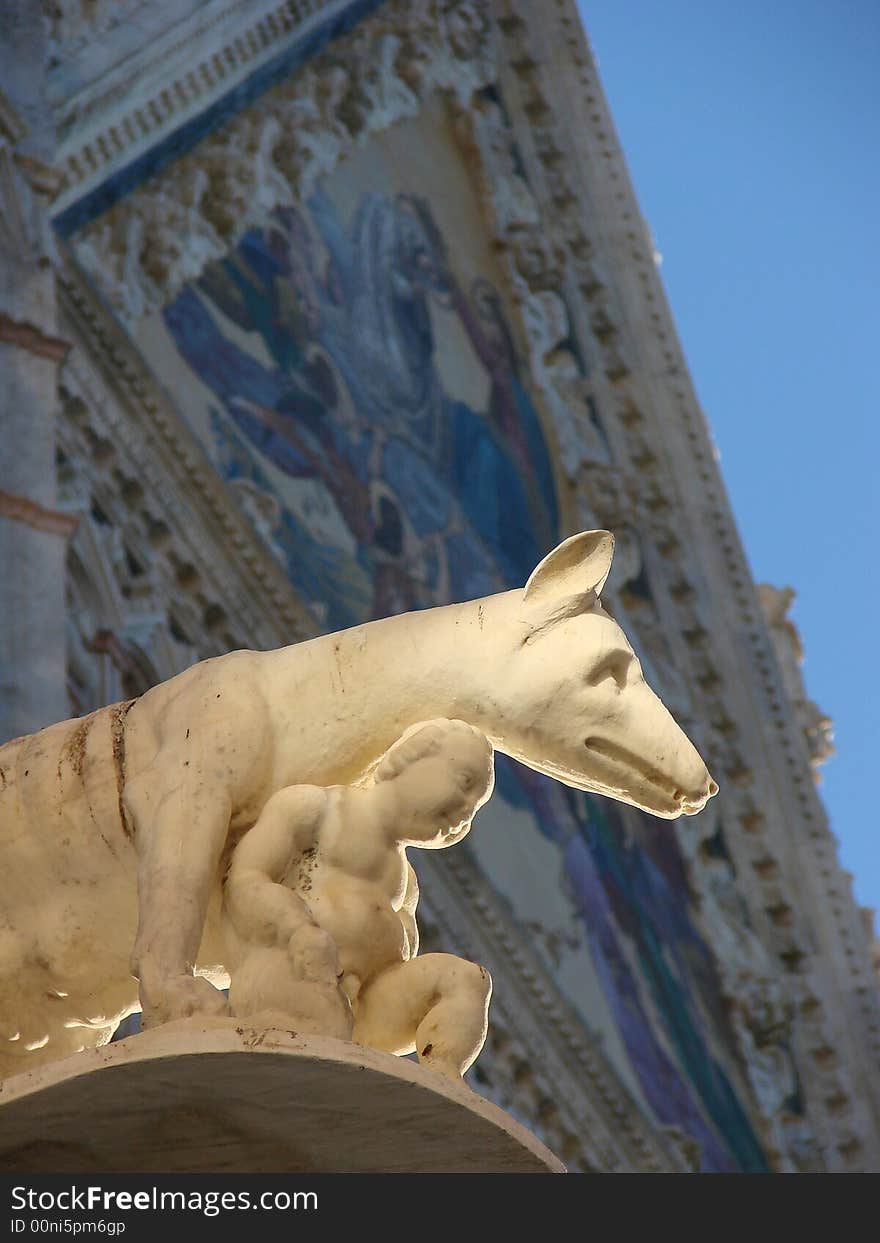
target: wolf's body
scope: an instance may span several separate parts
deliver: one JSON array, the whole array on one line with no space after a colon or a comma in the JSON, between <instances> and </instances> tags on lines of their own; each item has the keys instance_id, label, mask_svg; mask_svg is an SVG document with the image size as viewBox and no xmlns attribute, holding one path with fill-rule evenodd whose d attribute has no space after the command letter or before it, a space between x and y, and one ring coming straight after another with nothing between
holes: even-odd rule
<instances>
[{"instance_id":1,"label":"wolf's body","mask_svg":"<svg viewBox=\"0 0 880 1243\"><path fill-rule=\"evenodd\" d=\"M131 974L130 961L138 924L138 856L131 828L121 813L124 723L130 704L116 704L7 743L0 754L0 1078L108 1041L122 1018L139 1008L138 982ZM210 903L205 939L211 961L221 963L217 892Z\"/></svg>"},{"instance_id":2,"label":"wolf's body","mask_svg":"<svg viewBox=\"0 0 880 1243\"><path fill-rule=\"evenodd\" d=\"M607 533L586 533L566 541L540 564L524 590L382 620L271 652L237 652L202 662L128 704L111 706L78 721L65 722L0 747L0 1033L0 1073L7 1074L107 1040L120 1016L138 1006L137 975L146 1021L155 1023L195 1013L225 1012L226 1001L194 968L220 978L223 955L216 916L223 862L232 843L254 822L270 796L284 786L355 783L409 726L429 718L459 718L481 729L495 748L574 786L598 791L667 817L698 811L715 789L699 755L647 685L621 630L601 608L595 595L607 576L613 544Z\"/></svg>"}]
</instances>

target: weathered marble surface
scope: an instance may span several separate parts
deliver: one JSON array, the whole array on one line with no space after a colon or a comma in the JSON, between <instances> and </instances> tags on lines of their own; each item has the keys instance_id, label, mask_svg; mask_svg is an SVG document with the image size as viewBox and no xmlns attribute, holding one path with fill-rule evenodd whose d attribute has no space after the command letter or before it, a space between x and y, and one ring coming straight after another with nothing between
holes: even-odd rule
<instances>
[{"instance_id":1,"label":"weathered marble surface","mask_svg":"<svg viewBox=\"0 0 880 1243\"><path fill-rule=\"evenodd\" d=\"M229 1019L187 1020L6 1081L0 1111L0 1164L6 1172L302 1173L307 1172L401 1173L413 1172L564 1173L564 1167L543 1144L510 1116L463 1085L406 1061L334 1039L305 1037L279 1027L267 1030ZM125 1144L120 1143L119 1100L125 1098Z\"/></svg>"},{"instance_id":2,"label":"weathered marble surface","mask_svg":"<svg viewBox=\"0 0 880 1243\"><path fill-rule=\"evenodd\" d=\"M610 569L614 538L602 531L574 535L545 557L522 590L379 621L273 652L238 652L203 662L131 701L8 743L0 752L0 821L5 863L0 892L5 924L0 947L1 1070L8 1075L26 1055L33 1064L106 1042L121 1017L142 1005L147 1026L200 1013L227 1014L227 999L211 985L228 980L219 881L232 851L278 791L290 786L331 786L357 783L410 727L429 718L454 717L478 729L494 747L574 787L599 792L668 818L698 812L717 789L699 755L648 686L622 631L600 605L598 595Z\"/></svg>"}]
</instances>

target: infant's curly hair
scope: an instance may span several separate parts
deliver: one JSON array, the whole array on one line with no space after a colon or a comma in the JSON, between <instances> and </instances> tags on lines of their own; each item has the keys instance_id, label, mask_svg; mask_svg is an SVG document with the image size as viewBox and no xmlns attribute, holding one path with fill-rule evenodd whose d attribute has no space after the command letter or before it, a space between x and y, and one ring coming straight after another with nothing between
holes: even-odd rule
<instances>
[{"instance_id":1,"label":"infant's curly hair","mask_svg":"<svg viewBox=\"0 0 880 1243\"><path fill-rule=\"evenodd\" d=\"M392 745L379 761L372 773L374 783L394 779L408 765L440 751L451 736L456 734L479 740L485 749L487 761L487 788L491 786L493 772L492 757L493 753L492 746L480 730L460 720L441 719L426 722L415 726L406 731L400 739Z\"/></svg>"}]
</instances>

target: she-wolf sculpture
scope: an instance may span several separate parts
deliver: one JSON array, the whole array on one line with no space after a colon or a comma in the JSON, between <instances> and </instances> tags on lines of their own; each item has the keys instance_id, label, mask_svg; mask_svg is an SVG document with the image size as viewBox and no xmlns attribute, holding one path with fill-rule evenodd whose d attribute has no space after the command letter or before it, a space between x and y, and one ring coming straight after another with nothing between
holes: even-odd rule
<instances>
[{"instance_id":1,"label":"she-wolf sculpture","mask_svg":"<svg viewBox=\"0 0 880 1243\"><path fill-rule=\"evenodd\" d=\"M12 741L0 748L0 1076L107 1042L121 1018L141 1006L146 1026L194 1015L230 1013L226 997L213 985L228 981L222 879L236 848L273 796L290 786L350 786L364 780L381 756L413 726L430 718L460 720L480 730L492 747L575 788L598 792L667 818L696 813L717 790L700 756L648 686L624 634L598 601L613 556L613 536L601 530L572 536L546 556L523 589L369 623L275 651L240 651L202 662L139 697Z\"/></svg>"}]
</instances>

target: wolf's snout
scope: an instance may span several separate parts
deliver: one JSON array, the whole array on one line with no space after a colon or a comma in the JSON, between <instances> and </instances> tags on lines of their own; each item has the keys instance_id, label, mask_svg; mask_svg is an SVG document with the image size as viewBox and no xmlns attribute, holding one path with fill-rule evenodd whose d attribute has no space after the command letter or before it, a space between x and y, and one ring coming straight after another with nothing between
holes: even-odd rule
<instances>
[{"instance_id":1,"label":"wolf's snout","mask_svg":"<svg viewBox=\"0 0 880 1243\"><path fill-rule=\"evenodd\" d=\"M719 788L717 784L707 773L705 782L693 793L689 794L676 791L675 797L681 806L682 814L687 816L696 814L702 810L710 798L717 794Z\"/></svg>"}]
</instances>

